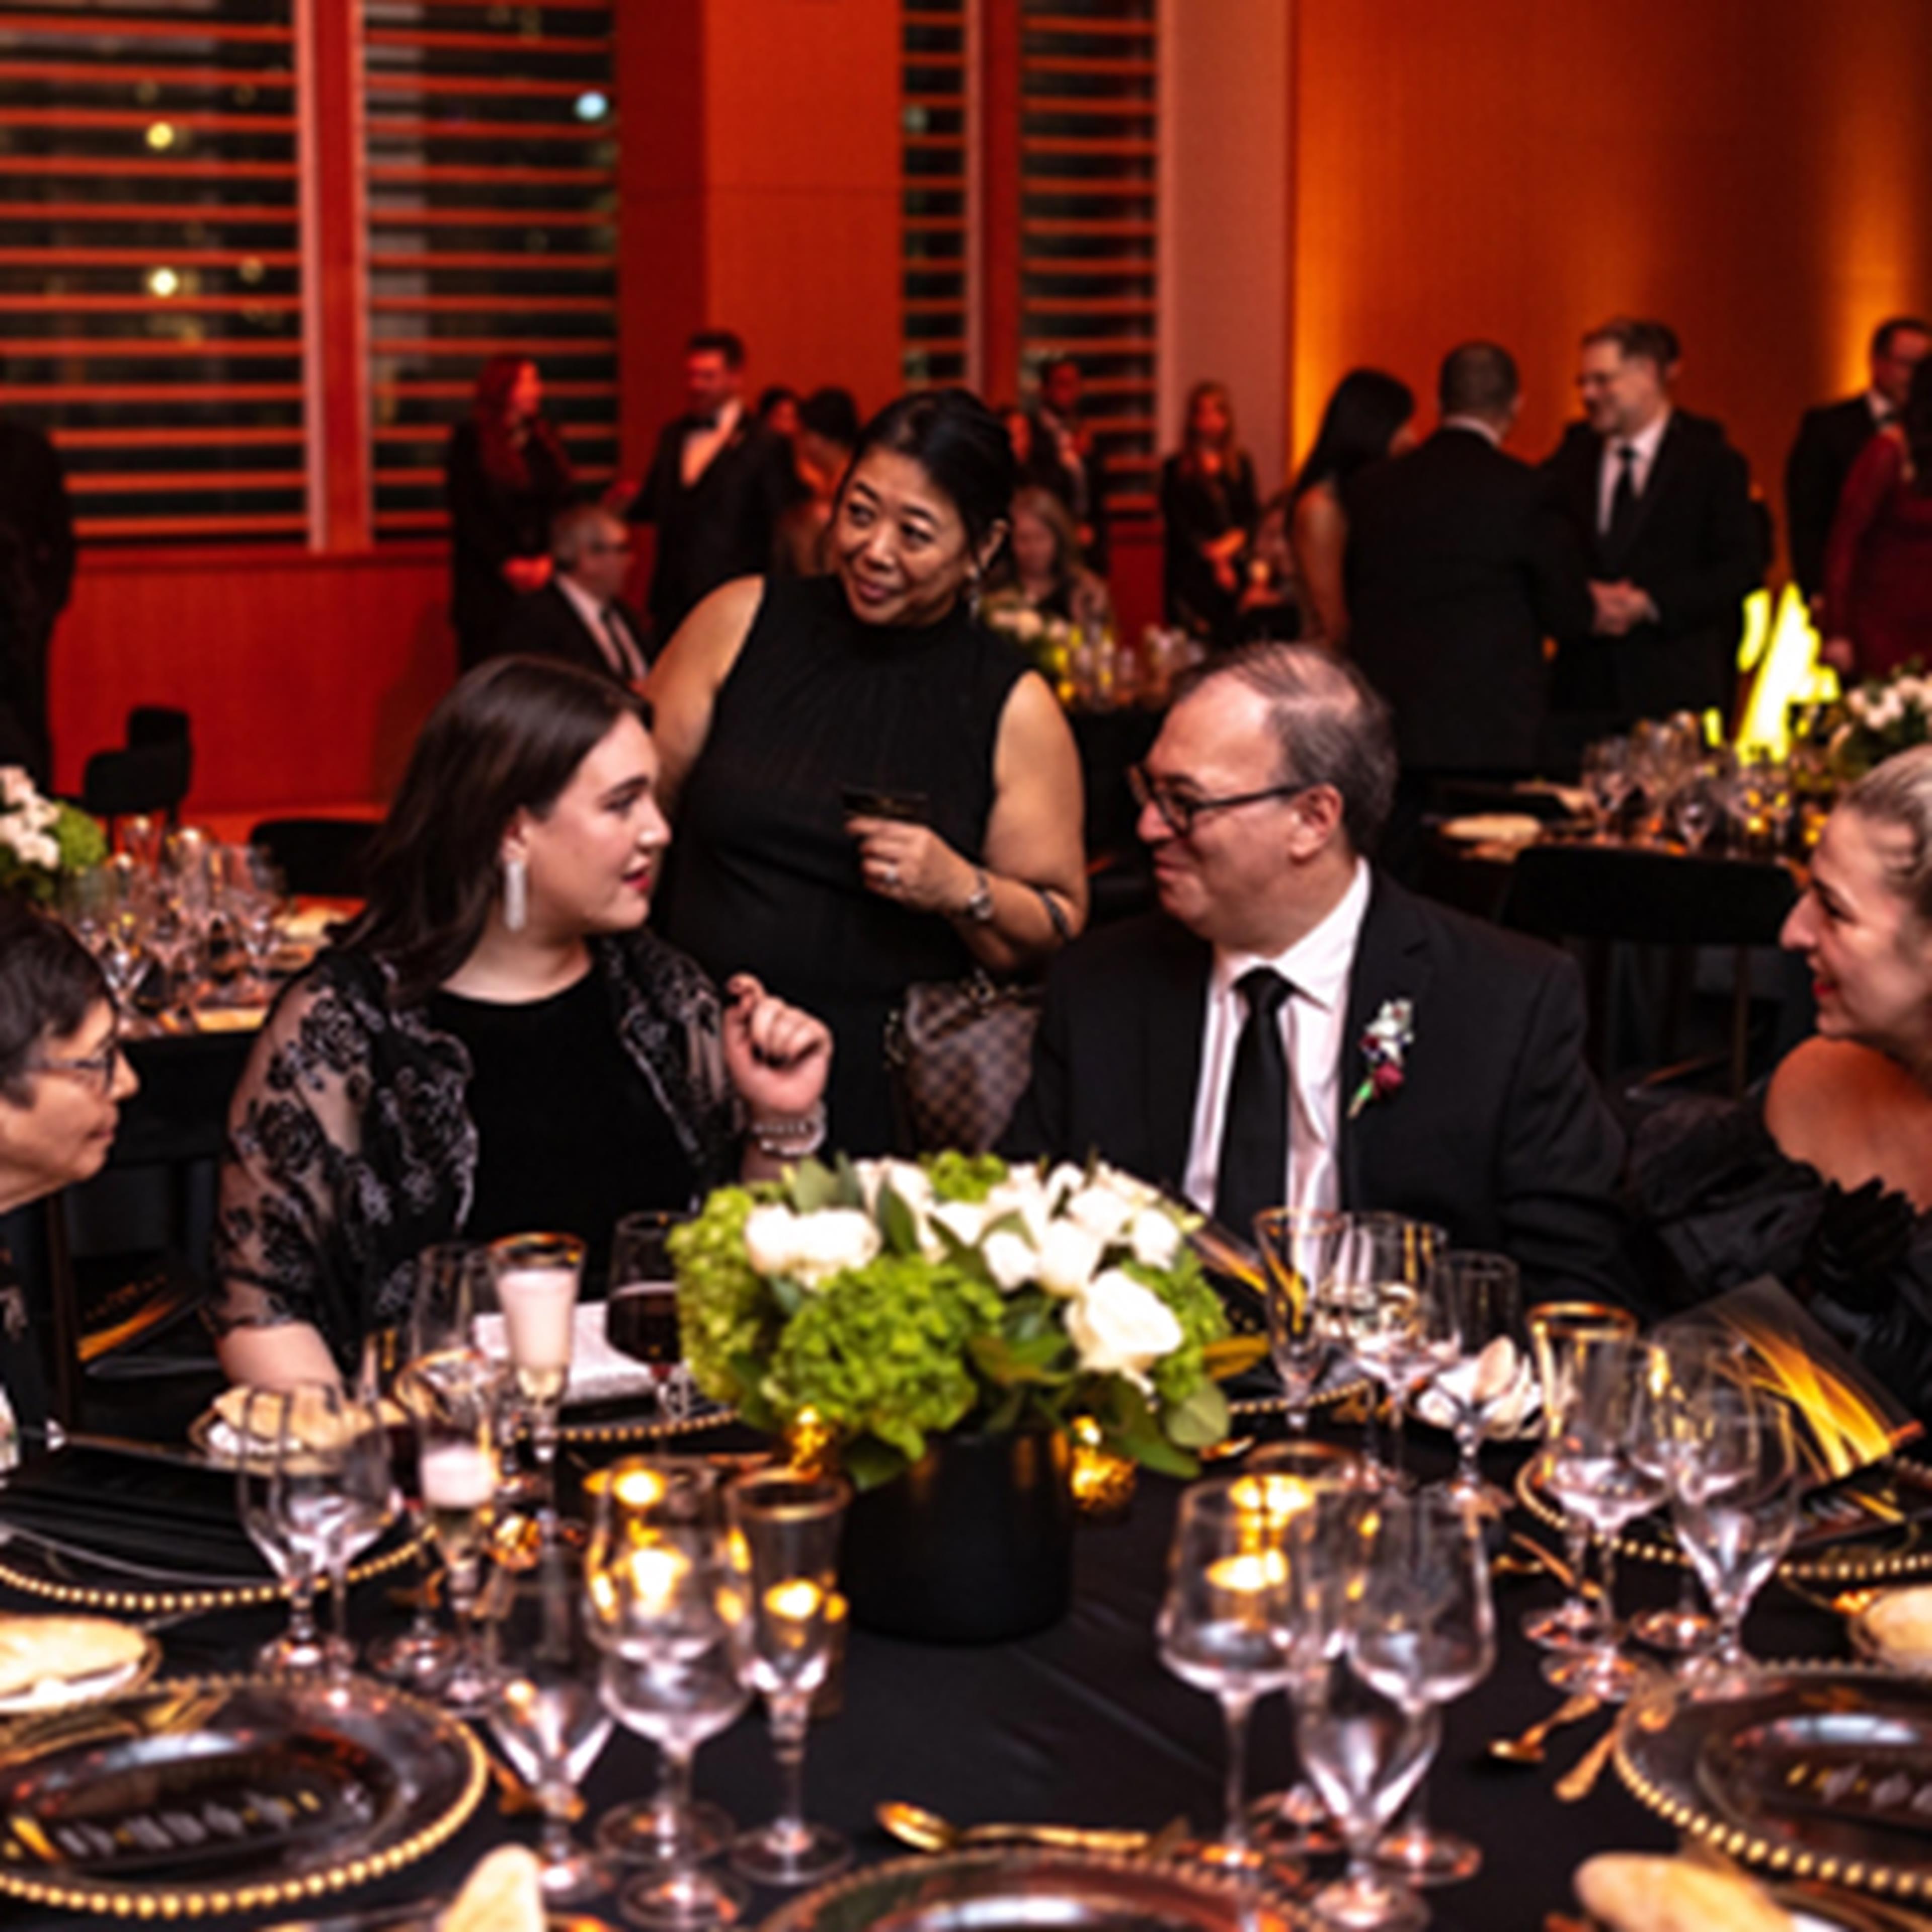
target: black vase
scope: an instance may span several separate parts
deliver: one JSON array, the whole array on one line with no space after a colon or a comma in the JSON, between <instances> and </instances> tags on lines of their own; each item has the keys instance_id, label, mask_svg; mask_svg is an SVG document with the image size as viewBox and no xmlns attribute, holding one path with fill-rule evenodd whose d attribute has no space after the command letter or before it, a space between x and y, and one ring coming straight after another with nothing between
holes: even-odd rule
<instances>
[{"instance_id":1,"label":"black vase","mask_svg":"<svg viewBox=\"0 0 1932 1932\"><path fill-rule=\"evenodd\" d=\"M1073 1513L1069 1482L1070 1449L1064 1434L1030 1430L1014 1433L953 1435L932 1438L926 1455L896 1479L855 1496L847 1514L842 1576L853 1622L874 1632L940 1642L989 1644L1044 1629L1064 1616L1070 1598Z\"/></svg>"}]
</instances>

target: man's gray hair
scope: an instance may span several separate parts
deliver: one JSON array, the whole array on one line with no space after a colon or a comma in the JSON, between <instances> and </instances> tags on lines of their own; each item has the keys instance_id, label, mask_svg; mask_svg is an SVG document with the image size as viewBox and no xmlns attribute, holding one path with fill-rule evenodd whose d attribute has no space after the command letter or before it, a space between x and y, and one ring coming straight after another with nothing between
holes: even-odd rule
<instances>
[{"instance_id":1,"label":"man's gray hair","mask_svg":"<svg viewBox=\"0 0 1932 1932\"><path fill-rule=\"evenodd\" d=\"M554 516L550 527L550 554L557 568L568 572L576 566L590 542L606 527L622 528L622 520L599 503L586 502L568 506Z\"/></svg>"},{"instance_id":2,"label":"man's gray hair","mask_svg":"<svg viewBox=\"0 0 1932 1932\"><path fill-rule=\"evenodd\" d=\"M1268 703L1270 726L1279 740L1280 782L1287 784L1330 786L1342 798L1344 831L1358 853L1371 854L1388 818L1396 784L1398 764L1389 706L1349 662L1321 645L1264 642L1248 644L1211 660L1186 674L1176 687L1176 702L1220 678L1236 679Z\"/></svg>"}]
</instances>

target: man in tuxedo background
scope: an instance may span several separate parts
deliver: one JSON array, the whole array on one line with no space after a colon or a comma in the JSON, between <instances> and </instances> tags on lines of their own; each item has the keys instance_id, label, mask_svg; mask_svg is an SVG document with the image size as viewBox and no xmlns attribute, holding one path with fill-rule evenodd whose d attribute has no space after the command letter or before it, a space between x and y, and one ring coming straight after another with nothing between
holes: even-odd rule
<instances>
[{"instance_id":1,"label":"man in tuxedo background","mask_svg":"<svg viewBox=\"0 0 1932 1932\"><path fill-rule=\"evenodd\" d=\"M1868 439L1903 410L1916 367L1932 348L1932 325L1916 317L1893 317L1880 324L1870 341L1868 388L1859 394L1806 411L1787 462L1785 482L1789 544L1792 573L1815 616L1822 609L1826 547L1845 481Z\"/></svg>"},{"instance_id":2,"label":"man in tuxedo background","mask_svg":"<svg viewBox=\"0 0 1932 1932\"><path fill-rule=\"evenodd\" d=\"M1106 576L1108 555L1108 529L1106 504L1106 480L1104 457L1080 416L1082 374L1075 358L1061 355L1047 363L1041 370L1036 406L1029 417L1028 454L1022 467L1025 482L1048 489L1066 506L1079 534L1084 564L1100 577Z\"/></svg>"},{"instance_id":3,"label":"man in tuxedo background","mask_svg":"<svg viewBox=\"0 0 1932 1932\"><path fill-rule=\"evenodd\" d=\"M1552 712L1572 754L1589 737L1682 710L1729 713L1734 692L1744 598L1761 584L1768 562L1766 520L1751 496L1748 468L1717 422L1674 407L1670 390L1677 358L1676 335L1661 324L1618 318L1582 338L1577 381L1587 419L1571 427L1544 467L1548 484L1588 558L1592 622L1562 638L1552 686Z\"/></svg>"},{"instance_id":4,"label":"man in tuxedo background","mask_svg":"<svg viewBox=\"0 0 1932 1932\"><path fill-rule=\"evenodd\" d=\"M1348 663L1318 646L1248 645L1197 672L1178 697L1137 778L1140 837L1151 847L1160 910L1089 932L1065 951L1051 971L1030 1084L1006 1138L1010 1152L1083 1160L1090 1151L1178 1190L1244 1235L1255 1212L1271 1204L1400 1211L1444 1224L1456 1244L1508 1252L1520 1263L1529 1294L1624 1294L1616 1196L1622 1144L1583 1059L1584 1010L1578 973L1563 955L1410 895L1367 862L1393 794L1396 765L1386 706ZM1406 1043L1378 1055L1370 1036L1407 1033Z\"/></svg>"},{"instance_id":5,"label":"man in tuxedo background","mask_svg":"<svg viewBox=\"0 0 1932 1932\"><path fill-rule=\"evenodd\" d=\"M662 430L650 470L627 509L628 520L656 525L656 554L647 603L653 632L652 649L661 649L688 611L712 590L736 577L764 574L771 566L777 524L793 489L788 447L754 421L742 404L745 346L735 332L710 329L693 334L688 344L686 373L687 411Z\"/></svg>"},{"instance_id":6,"label":"man in tuxedo background","mask_svg":"<svg viewBox=\"0 0 1932 1932\"><path fill-rule=\"evenodd\" d=\"M520 599L499 637L497 652L553 657L611 676L629 688L640 686L649 668L640 645L641 623L621 599L620 592L629 568L632 548L628 525L610 510L588 503L566 509L553 520L550 533L553 574L544 587Z\"/></svg>"},{"instance_id":7,"label":"man in tuxedo background","mask_svg":"<svg viewBox=\"0 0 1932 1932\"><path fill-rule=\"evenodd\" d=\"M1358 471L1344 493L1348 532L1345 566L1352 655L1393 710L1402 776L1384 856L1399 872L1414 828L1446 778L1509 779L1530 774L1544 761L1550 676L1544 638L1587 629L1593 616L1580 550L1534 470L1502 449L1519 411L1520 384L1515 360L1498 345L1472 341L1450 351L1439 371L1439 428L1413 452Z\"/></svg>"}]
</instances>

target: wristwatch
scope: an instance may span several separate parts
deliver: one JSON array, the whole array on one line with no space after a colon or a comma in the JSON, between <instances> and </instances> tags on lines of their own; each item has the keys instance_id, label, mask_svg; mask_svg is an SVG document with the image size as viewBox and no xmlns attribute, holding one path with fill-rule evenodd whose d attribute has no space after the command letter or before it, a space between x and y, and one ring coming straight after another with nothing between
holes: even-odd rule
<instances>
[{"instance_id":1,"label":"wristwatch","mask_svg":"<svg viewBox=\"0 0 1932 1932\"><path fill-rule=\"evenodd\" d=\"M964 922L976 924L989 924L994 916L995 908L988 876L983 868L974 868L975 888L954 916Z\"/></svg>"}]
</instances>

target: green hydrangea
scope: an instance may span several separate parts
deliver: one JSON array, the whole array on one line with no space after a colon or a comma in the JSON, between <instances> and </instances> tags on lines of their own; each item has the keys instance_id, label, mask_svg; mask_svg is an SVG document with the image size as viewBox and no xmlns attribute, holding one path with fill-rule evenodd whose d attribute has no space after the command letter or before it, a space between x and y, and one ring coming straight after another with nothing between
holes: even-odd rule
<instances>
[{"instance_id":1,"label":"green hydrangea","mask_svg":"<svg viewBox=\"0 0 1932 1932\"><path fill-rule=\"evenodd\" d=\"M970 1155L957 1150L947 1150L922 1162L937 1199L944 1202L982 1203L1006 1174L1006 1163L994 1154Z\"/></svg>"},{"instance_id":2,"label":"green hydrangea","mask_svg":"<svg viewBox=\"0 0 1932 1932\"><path fill-rule=\"evenodd\" d=\"M73 806L63 805L51 830L60 853L60 871L64 876L92 868L108 856L108 844L101 824L91 815Z\"/></svg>"},{"instance_id":3,"label":"green hydrangea","mask_svg":"<svg viewBox=\"0 0 1932 1932\"><path fill-rule=\"evenodd\" d=\"M672 1230L668 1244L678 1276L678 1306L682 1354L700 1390L713 1400L736 1403L747 1394L738 1367L746 1359L762 1364L775 1346L781 1317L770 1288L751 1267L745 1253L744 1225L759 1196L742 1186L715 1190L697 1218Z\"/></svg>"},{"instance_id":4,"label":"green hydrangea","mask_svg":"<svg viewBox=\"0 0 1932 1932\"><path fill-rule=\"evenodd\" d=\"M964 1419L979 1401L979 1386L968 1364L966 1346L971 1336L998 1328L1004 1310L999 1294L950 1266L884 1254L862 1268L843 1273L806 1300L779 1340L764 1391L773 1407L788 1414L808 1405L849 1438L870 1436L913 1461L924 1452L926 1436L950 1429Z\"/></svg>"}]
</instances>

